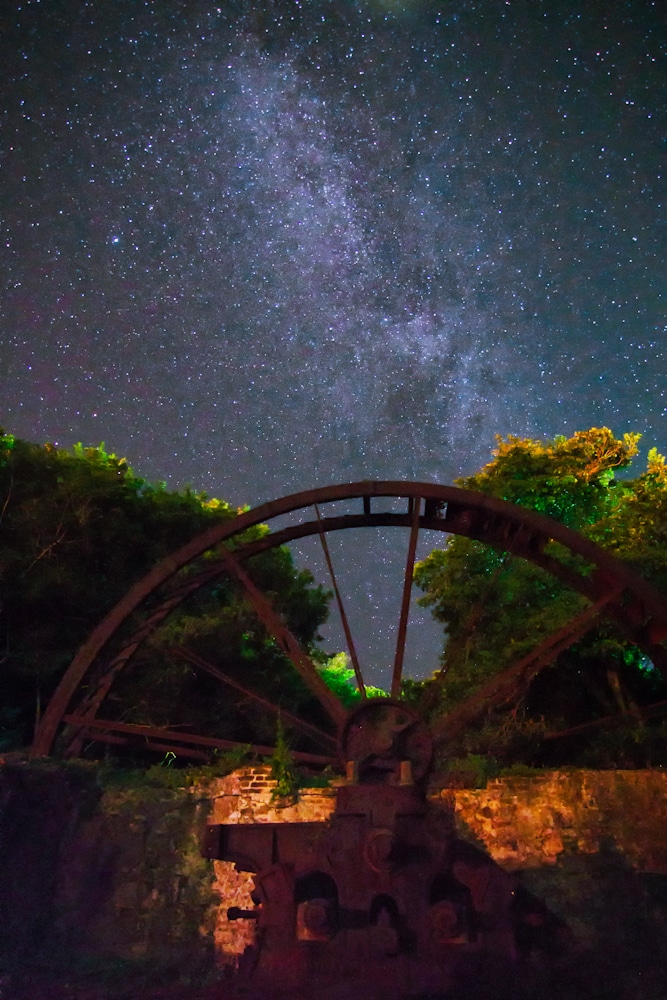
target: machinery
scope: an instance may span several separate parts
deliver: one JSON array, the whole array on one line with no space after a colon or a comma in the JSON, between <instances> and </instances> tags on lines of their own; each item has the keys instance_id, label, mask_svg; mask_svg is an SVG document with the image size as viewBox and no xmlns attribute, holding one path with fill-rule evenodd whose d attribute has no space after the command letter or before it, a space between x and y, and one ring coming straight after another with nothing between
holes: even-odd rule
<instances>
[{"instance_id":1,"label":"machinery","mask_svg":"<svg viewBox=\"0 0 667 1000\"><path fill-rule=\"evenodd\" d=\"M257 921L256 943L244 960L237 986L265 999L272 992L328 1000L491 997L497 1000L509 989L518 937L527 941L526 922L543 925L549 918L534 900L528 906L507 875L482 852L456 837L451 814L428 803L425 788L433 744L441 750L484 715L490 704L503 705L526 688L532 678L605 615L612 618L661 671L667 669L667 601L625 564L558 522L490 496L432 483L370 481L319 488L272 501L210 528L160 562L111 609L77 653L42 716L33 745L34 755L51 754L56 737L67 755L82 753L82 746L102 742L206 760L212 751L235 745L218 734L125 723L115 707L104 715L110 688L144 641L188 596L226 577L242 588L255 613L323 708L329 727L316 727L280 709L284 720L314 742L314 748L293 753L296 760L310 765L343 764L347 778L338 787L335 813L327 823L210 826L204 850L206 857L229 860L254 875L256 908L235 914ZM419 714L400 701L403 658L417 541L420 530L464 535L537 565L586 599L585 609L428 728ZM368 699L328 552L327 535L342 529L408 528L409 537L389 699ZM321 537L361 698L361 705L349 715L244 568L253 555L310 536ZM191 651L176 650L189 664L268 710L279 710ZM269 755L273 748L253 745L254 753Z\"/></svg>"},{"instance_id":2,"label":"machinery","mask_svg":"<svg viewBox=\"0 0 667 1000\"><path fill-rule=\"evenodd\" d=\"M514 882L486 854L456 837L450 812L429 804L423 791L432 751L430 732L418 715L398 701L381 699L369 700L349 716L342 729L341 749L347 763L345 782L337 786L335 811L329 822L208 826L203 852L208 857L235 862L238 869L254 872L254 910L229 910L229 916L256 920L256 943L243 957L239 982L257 989L259 996L283 995L325 998L382 998L483 996L484 983L500 998L510 984L514 955Z\"/></svg>"}]
</instances>

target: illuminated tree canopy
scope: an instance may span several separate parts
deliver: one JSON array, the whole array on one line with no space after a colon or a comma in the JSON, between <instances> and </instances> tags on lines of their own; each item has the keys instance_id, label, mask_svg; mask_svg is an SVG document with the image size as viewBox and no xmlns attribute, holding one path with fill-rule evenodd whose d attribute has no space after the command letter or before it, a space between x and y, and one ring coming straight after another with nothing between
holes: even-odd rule
<instances>
[{"instance_id":1,"label":"illuminated tree canopy","mask_svg":"<svg viewBox=\"0 0 667 1000\"><path fill-rule=\"evenodd\" d=\"M639 434L627 434L617 439L608 428L592 428L571 436L542 441L514 437L498 438L493 460L476 474L459 480L456 485L488 494L541 512L567 525L622 558L661 590L667 592L667 472L664 457L650 450L646 470L633 479L625 472L638 452ZM465 537L455 536L416 566L415 580L424 593L421 601L446 628L442 665L445 676L438 712L449 712L493 676L506 669L584 608L587 601L533 564ZM466 747L502 754L506 752L536 753L540 736L555 731L564 731L618 714L624 715L631 734L606 750L601 744L615 740L599 736L589 758L592 763L645 762L649 742L653 751L663 733L660 721L649 727L644 709L667 697L665 679L612 622L597 625L523 690L519 684L510 711L494 716L492 704L485 732L474 731L467 736ZM578 752L565 740L550 744L550 754L567 753Z\"/></svg>"}]
</instances>

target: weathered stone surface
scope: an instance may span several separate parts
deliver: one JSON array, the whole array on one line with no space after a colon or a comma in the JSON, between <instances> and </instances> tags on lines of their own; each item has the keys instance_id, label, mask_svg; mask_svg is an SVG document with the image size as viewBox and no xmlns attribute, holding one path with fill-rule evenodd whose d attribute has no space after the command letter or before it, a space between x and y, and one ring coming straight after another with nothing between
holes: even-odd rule
<instances>
[{"instance_id":1,"label":"weathered stone surface","mask_svg":"<svg viewBox=\"0 0 667 1000\"><path fill-rule=\"evenodd\" d=\"M255 941L255 921L251 919L239 919L231 922L227 917L227 910L231 907L238 907L242 909L252 909L254 905L251 897L252 877L249 873L237 871L233 863L221 861L213 861L214 877L213 888L219 898L219 906L216 916L213 934L217 964L221 966L236 966L239 958L247 947Z\"/></svg>"},{"instance_id":2,"label":"weathered stone surface","mask_svg":"<svg viewBox=\"0 0 667 1000\"><path fill-rule=\"evenodd\" d=\"M228 907L252 908L250 874L237 872L230 863L205 861L199 855L199 840L206 823L324 822L335 808L335 788L303 789L296 802L276 802L268 768L256 766L213 781L197 790L142 788L101 790L94 775L52 763L47 766L15 762L0 768L0 932L5 953L21 956L46 953L108 955L125 960L145 958L158 963L210 963L214 951L220 964L235 963L255 933L253 920L227 921ZM667 774L660 771L571 771L492 781L485 789L434 789L432 798L453 805L458 836L481 846L504 868L519 872L531 890L544 895L568 923L575 922L580 891L573 888L576 879L591 892L590 863L610 855L632 881L633 872L654 879L667 878Z\"/></svg>"},{"instance_id":3,"label":"weathered stone surface","mask_svg":"<svg viewBox=\"0 0 667 1000\"><path fill-rule=\"evenodd\" d=\"M0 768L0 947L12 961L66 961L83 956L105 956L113 962L147 958L156 964L196 964L213 951L212 936L216 898L211 889L213 875L210 864L200 857L200 837L209 809L209 801L198 802L191 792L156 787L101 789L91 768L19 762Z\"/></svg>"},{"instance_id":4,"label":"weathered stone surface","mask_svg":"<svg viewBox=\"0 0 667 1000\"><path fill-rule=\"evenodd\" d=\"M459 836L479 843L500 864L509 871L555 864L562 856L573 853L594 854L602 848L615 850L635 870L667 874L667 844L663 835L667 825L667 774L661 771L578 771L548 772L531 777L504 778L489 782L485 789L442 790L435 798L453 798Z\"/></svg>"},{"instance_id":5,"label":"weathered stone surface","mask_svg":"<svg viewBox=\"0 0 667 1000\"><path fill-rule=\"evenodd\" d=\"M335 807L335 788L302 789L295 803L275 798L276 782L270 778L270 767L242 769L222 778L212 780L207 789L212 803L210 823L314 822L328 819Z\"/></svg>"}]
</instances>

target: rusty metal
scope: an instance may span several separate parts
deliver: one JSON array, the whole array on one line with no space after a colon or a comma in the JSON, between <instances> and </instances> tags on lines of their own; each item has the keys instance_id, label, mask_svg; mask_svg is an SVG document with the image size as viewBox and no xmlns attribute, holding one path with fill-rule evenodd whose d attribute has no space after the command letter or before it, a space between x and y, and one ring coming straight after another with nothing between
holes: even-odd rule
<instances>
[{"instance_id":1,"label":"rusty metal","mask_svg":"<svg viewBox=\"0 0 667 1000\"><path fill-rule=\"evenodd\" d=\"M68 724L86 730L98 730L113 734L126 734L152 740L157 739L165 741L165 746L160 749L176 749L172 743L178 746L188 744L226 750L239 748L239 741L233 741L187 733L179 732L165 728L126 723L110 720L73 715L66 715L63 721ZM295 760L308 764L314 764L320 766L333 765L337 763L336 757L293 751L292 755ZM271 757L275 752L275 746L243 744L250 753Z\"/></svg>"},{"instance_id":2,"label":"rusty metal","mask_svg":"<svg viewBox=\"0 0 667 1000\"><path fill-rule=\"evenodd\" d=\"M82 646L58 686L41 719L32 748L35 755L49 754L59 727L92 664L96 663L129 617L172 582L181 569L222 543L235 542L250 528L302 508L359 498L362 512L335 516L288 527L238 547L233 556L237 563L271 547L312 534L363 526L396 526L413 529L413 516L380 510L381 497L405 497L414 502L422 497L425 511L418 519L418 528L467 535L534 562L595 603L610 591L610 581L618 587L619 597L611 601L607 610L659 669L667 669L667 653L662 643L667 627L667 601L621 561L559 523L489 496L437 484L386 481L354 483L311 490L268 503L208 529L165 559L133 587L109 613ZM74 714L94 718L116 675L150 632L177 605L179 594L192 593L195 588L190 580L187 587L177 584L149 613L150 627L143 626L127 640L124 649L110 656L107 665L101 665L101 678ZM329 714L338 719L344 714L333 698L319 687L314 669L294 648L295 659L303 664L303 674L326 702ZM223 552L216 568L207 567L196 580L199 587L230 568ZM582 557L589 565L581 571L573 569L572 555ZM564 548L563 562L553 552L552 540ZM283 641L289 647L293 644L283 632Z\"/></svg>"},{"instance_id":3,"label":"rusty metal","mask_svg":"<svg viewBox=\"0 0 667 1000\"><path fill-rule=\"evenodd\" d=\"M364 784L383 783L411 784L422 780L426 776L431 762L433 747L430 731L418 713L399 701L387 698L371 699L349 714L341 731L341 756L346 761L353 761L357 770L357 779Z\"/></svg>"},{"instance_id":4,"label":"rusty metal","mask_svg":"<svg viewBox=\"0 0 667 1000\"><path fill-rule=\"evenodd\" d=\"M420 523L421 497L410 498L409 513L411 520L410 533L404 578L395 656L391 687L391 698L399 698L401 683L410 601L413 583L414 567Z\"/></svg>"},{"instance_id":5,"label":"rusty metal","mask_svg":"<svg viewBox=\"0 0 667 1000\"><path fill-rule=\"evenodd\" d=\"M454 741L473 723L489 711L489 707L500 708L519 691L523 691L540 670L554 662L558 655L583 636L603 614L605 610L619 595L619 588L611 591L558 629L546 636L534 649L504 670L493 676L475 692L434 724L432 729L434 741L438 744Z\"/></svg>"},{"instance_id":6,"label":"rusty metal","mask_svg":"<svg viewBox=\"0 0 667 1000\"><path fill-rule=\"evenodd\" d=\"M319 742L335 748L336 742L335 737L287 711L284 707L276 705L240 683L201 657L181 646L173 648L174 653L197 668L209 674L240 693L245 697L256 702L273 714L281 717L283 721Z\"/></svg>"},{"instance_id":7,"label":"rusty metal","mask_svg":"<svg viewBox=\"0 0 667 1000\"><path fill-rule=\"evenodd\" d=\"M344 715L344 709L336 697L326 685L309 657L304 651L265 597L254 584L233 553L225 546L219 546L218 551L218 563L225 571L239 582L259 619L276 641L335 724L340 724ZM126 643L120 655L113 660L96 685L87 693L77 714L89 720L94 719L115 678L121 671L127 660L139 647L152 630L143 623L135 636ZM152 626L164 619L180 601L171 593L161 608L154 610L150 617ZM75 756L80 753L84 737L84 733L75 730L71 735L67 751L68 755ZM179 588L179 598L186 588ZM207 582L211 581L211 574L207 572ZM189 588L186 593L193 592Z\"/></svg>"},{"instance_id":8,"label":"rusty metal","mask_svg":"<svg viewBox=\"0 0 667 1000\"><path fill-rule=\"evenodd\" d=\"M367 697L365 685L360 666L353 637L336 578L325 533L322 528L322 522L319 507L316 503L314 509L316 514L319 531L319 535L325 559L332 583L339 614L343 628L349 653L353 668L358 689L363 700Z\"/></svg>"},{"instance_id":9,"label":"rusty metal","mask_svg":"<svg viewBox=\"0 0 667 1000\"><path fill-rule=\"evenodd\" d=\"M222 546L222 560L227 571L242 584L245 594L249 599L256 614L269 633L278 643L281 649L290 660L297 671L335 724L339 725L345 717L345 711L340 701L322 679L311 659L304 651L262 592L258 589L232 553Z\"/></svg>"},{"instance_id":10,"label":"rusty metal","mask_svg":"<svg viewBox=\"0 0 667 1000\"><path fill-rule=\"evenodd\" d=\"M667 713L667 701L662 700L640 708L636 707L632 710L599 718L562 730L549 732L540 737L544 741L551 741L577 735L595 729L630 723L637 727L642 726L642 721L651 717Z\"/></svg>"},{"instance_id":11,"label":"rusty metal","mask_svg":"<svg viewBox=\"0 0 667 1000\"><path fill-rule=\"evenodd\" d=\"M361 997L390 1000L407 997L451 996L483 977L484 968L492 968L494 998L502 998L517 954L514 936L514 880L481 851L455 836L452 809L429 805L422 785L409 778L405 763L423 763L421 746L404 738L424 723L398 702L368 701L357 709L343 741L353 779L337 788L335 812L327 822L244 825L218 824L207 828L202 847L203 856L234 863L239 869L253 873L255 910L230 908L227 918L254 920L256 941L241 959L238 990L257 990L257 995Z\"/></svg>"}]
</instances>

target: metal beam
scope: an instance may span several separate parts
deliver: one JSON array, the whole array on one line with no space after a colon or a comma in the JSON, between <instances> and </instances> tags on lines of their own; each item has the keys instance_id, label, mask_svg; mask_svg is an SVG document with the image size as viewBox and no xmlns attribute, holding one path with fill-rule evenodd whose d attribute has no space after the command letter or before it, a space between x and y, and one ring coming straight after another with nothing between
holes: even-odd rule
<instances>
[{"instance_id":1,"label":"metal beam","mask_svg":"<svg viewBox=\"0 0 667 1000\"><path fill-rule=\"evenodd\" d=\"M198 655L184 648L179 646L172 650L176 655L186 660L198 669L202 670L252 700L256 702L275 715L280 715L281 719L288 722L292 726L318 742L337 748L338 742L336 738L313 725L299 718L283 708L274 704L267 699L252 691Z\"/></svg>"},{"instance_id":2,"label":"metal beam","mask_svg":"<svg viewBox=\"0 0 667 1000\"><path fill-rule=\"evenodd\" d=\"M187 734L163 728L131 724L97 718L93 719L75 715L66 715L63 720L65 723L88 730L98 730L110 733L121 733L143 737L152 740L158 739L180 744L190 744L218 749L230 750L239 748L239 741L232 741L192 734ZM331 765L339 763L337 759L333 757L294 751L291 757L300 762L321 765ZM263 756L272 756L275 752L275 747L250 744L240 744L248 747L248 752Z\"/></svg>"},{"instance_id":3,"label":"metal beam","mask_svg":"<svg viewBox=\"0 0 667 1000\"><path fill-rule=\"evenodd\" d=\"M487 495L436 484L395 481L363 481L305 491L267 503L209 528L161 561L110 610L76 654L44 712L33 743L32 754L48 755L59 726L88 670L130 616L186 566L202 554L260 524L305 507L354 498L363 498L364 515L323 519L324 530L373 524L406 525L406 516L380 511L378 497L422 497L426 505L421 527L474 537L503 549L518 527L522 538L516 540L516 553L564 579L567 569L544 551L552 540L562 544L569 554L581 556L595 569L591 576L566 581L594 601L607 589L597 580L606 577L621 583L632 608L626 613L619 603L614 609L629 635L663 669L667 669L667 657L660 643L667 631L667 600L626 564L568 528L541 515ZM319 531L318 525L298 525L269 537L264 545L250 544L247 554Z\"/></svg>"},{"instance_id":4,"label":"metal beam","mask_svg":"<svg viewBox=\"0 0 667 1000\"><path fill-rule=\"evenodd\" d=\"M525 656L500 673L492 677L478 690L454 709L436 722L432 729L434 742L441 745L461 735L466 728L494 707L499 707L506 703L538 673L555 660L557 656L590 630L609 605L619 597L619 590L615 589L560 628L549 635Z\"/></svg>"},{"instance_id":5,"label":"metal beam","mask_svg":"<svg viewBox=\"0 0 667 1000\"><path fill-rule=\"evenodd\" d=\"M270 603L253 582L233 554L223 547L220 552L220 557L225 567L241 584L256 614L269 633L276 641L335 724L341 725L346 715L343 705L323 680L312 661L302 649L297 641L277 614Z\"/></svg>"},{"instance_id":6,"label":"metal beam","mask_svg":"<svg viewBox=\"0 0 667 1000\"><path fill-rule=\"evenodd\" d=\"M315 503L314 507L318 523L320 540L331 580L337 605L357 683L362 700L366 700L366 690L353 638L335 574L325 533L322 528L322 521L318 505Z\"/></svg>"},{"instance_id":7,"label":"metal beam","mask_svg":"<svg viewBox=\"0 0 667 1000\"><path fill-rule=\"evenodd\" d=\"M402 596L391 688L391 698L399 698L402 673L408 620L414 573L414 565L419 531L421 504L421 497L410 498L410 508L411 528L404 576Z\"/></svg>"}]
</instances>

